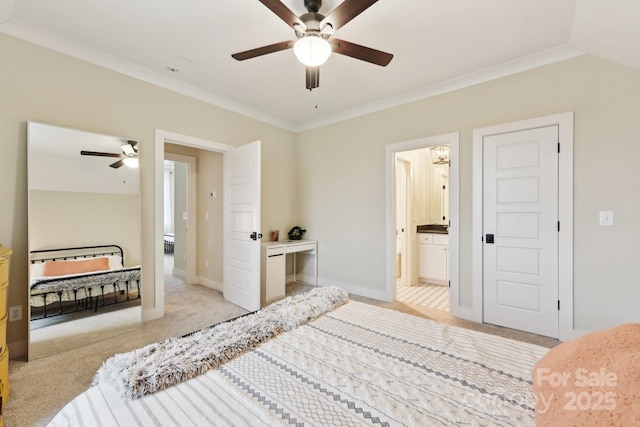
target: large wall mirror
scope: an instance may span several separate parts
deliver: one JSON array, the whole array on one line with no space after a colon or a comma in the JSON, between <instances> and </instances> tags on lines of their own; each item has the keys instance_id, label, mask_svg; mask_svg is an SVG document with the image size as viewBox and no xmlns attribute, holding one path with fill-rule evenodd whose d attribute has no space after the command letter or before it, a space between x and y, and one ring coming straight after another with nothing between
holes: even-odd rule
<instances>
[{"instance_id":1,"label":"large wall mirror","mask_svg":"<svg viewBox=\"0 0 640 427\"><path fill-rule=\"evenodd\" d=\"M139 182L137 163L138 145L134 140L34 122L27 122L28 150L29 234L30 267L29 306L30 331L29 360L35 359L90 344L139 328L141 324L140 263L141 256Z\"/></svg>"}]
</instances>

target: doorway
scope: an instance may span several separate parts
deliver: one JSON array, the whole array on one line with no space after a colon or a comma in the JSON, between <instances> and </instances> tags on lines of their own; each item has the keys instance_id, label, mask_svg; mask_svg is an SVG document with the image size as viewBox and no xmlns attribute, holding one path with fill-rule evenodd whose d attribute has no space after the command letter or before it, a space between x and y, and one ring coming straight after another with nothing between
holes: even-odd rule
<instances>
[{"instance_id":1,"label":"doorway","mask_svg":"<svg viewBox=\"0 0 640 427\"><path fill-rule=\"evenodd\" d=\"M448 260L449 190L448 144L439 146L414 149L395 153L395 177L396 225L395 230L397 247L396 264L397 274L396 299L402 303L449 312L449 264ZM432 153L441 154L433 157Z\"/></svg>"},{"instance_id":2,"label":"doorway","mask_svg":"<svg viewBox=\"0 0 640 427\"><path fill-rule=\"evenodd\" d=\"M441 232L446 238L446 256L443 269L446 273L445 279L435 284L441 296L444 295L445 305L454 316L459 308L459 262L458 257L459 249L459 167L458 163L459 141L458 133L443 135L388 145L386 149L386 160L387 196L386 200L387 218L387 267L386 296L388 301L397 300L398 291L405 287L397 280L403 269L399 263L397 229L398 224L397 196L402 194L402 190L396 187L396 176L399 171L402 178L402 170L407 164L398 164L399 158L409 162L408 195L416 188L415 182L422 180L428 185L429 172L424 168L416 167L408 152L420 153L425 163L431 156L431 147L448 146L448 176L449 184L446 207L450 213L439 225L444 229L445 224L447 234ZM408 272L405 276L409 285L418 285L420 276L419 247L421 234L417 232L417 225L434 224L429 219L428 201L424 194L422 198L409 196L408 201L406 236L407 246L406 264ZM415 215L419 211L425 214L424 218ZM422 178L419 174L424 174L427 178ZM444 247L441 254L445 254ZM442 243L441 239L436 243Z\"/></svg>"},{"instance_id":3,"label":"doorway","mask_svg":"<svg viewBox=\"0 0 640 427\"><path fill-rule=\"evenodd\" d=\"M195 157L165 152L164 157L164 187L163 222L165 263L171 263L170 274L184 280L188 284L195 284L197 280L196 270L197 250L197 217L196 213L197 195L197 162Z\"/></svg>"},{"instance_id":4,"label":"doorway","mask_svg":"<svg viewBox=\"0 0 640 427\"><path fill-rule=\"evenodd\" d=\"M154 258L154 275L156 279L146 294L151 302L148 306L143 307L143 322L163 317L165 309L165 291L164 280L160 279L164 277L164 178L165 143L170 143L182 146L195 148L215 152L224 153L234 147L198 138L157 129L155 136L155 155L154 159L155 173L155 218L154 229L155 233ZM195 262L195 238L187 240L192 242L194 256L187 255L187 260L191 259ZM187 267L187 280L189 280L189 269ZM196 212L194 206L191 212ZM193 269L195 273L195 264Z\"/></svg>"}]
</instances>

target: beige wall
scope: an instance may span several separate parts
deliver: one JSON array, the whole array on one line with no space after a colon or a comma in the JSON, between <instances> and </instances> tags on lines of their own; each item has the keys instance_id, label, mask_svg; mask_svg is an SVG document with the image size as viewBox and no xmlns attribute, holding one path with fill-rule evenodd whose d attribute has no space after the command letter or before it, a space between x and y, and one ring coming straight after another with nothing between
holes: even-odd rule
<instances>
[{"instance_id":1,"label":"beige wall","mask_svg":"<svg viewBox=\"0 0 640 427\"><path fill-rule=\"evenodd\" d=\"M0 198L0 243L15 250L10 265L9 305L27 305L27 211L26 120L32 120L101 133L125 136L139 141L141 184L142 284L144 309L153 308L154 264L154 147L155 129L161 129L235 146L261 139L263 146L263 192L273 203L263 204L262 229L278 228L295 222L295 167L289 167L293 164L295 137L293 133L151 85L109 70L87 63L0 33L0 51L6 60L0 68ZM7 340L11 347L12 358L26 353L27 319L8 324Z\"/></svg>"},{"instance_id":2,"label":"beige wall","mask_svg":"<svg viewBox=\"0 0 640 427\"><path fill-rule=\"evenodd\" d=\"M109 134L123 135L140 141L141 181L143 293L153 295L154 184L154 135L157 128L236 146L255 140L262 140L262 233L280 228L282 235L296 222L308 231L305 237L319 240L319 272L321 284L344 284L363 294L382 294L385 288L385 145L458 131L460 135L460 274L462 299L471 304L471 251L472 129L568 111L575 111L574 190L574 266L576 326L590 331L623 322L640 320L636 304L640 298L638 254L640 250L640 205L636 183L640 182L640 169L635 165L640 157L640 71L585 56L295 135L290 132L145 83L5 35L0 35L0 50L7 59L0 68L0 200L0 243L13 248L8 305L27 304L27 257L26 120L32 120ZM14 358L26 349L27 323L22 320L8 325L8 338ZM614 210L616 227L598 227L598 210ZM153 308L153 298L143 298L143 308Z\"/></svg>"},{"instance_id":3,"label":"beige wall","mask_svg":"<svg viewBox=\"0 0 640 427\"><path fill-rule=\"evenodd\" d=\"M109 244L119 245L123 249L125 266L140 265L140 240L139 199L137 195L93 193L81 193L58 191L30 190L29 232L30 250Z\"/></svg>"},{"instance_id":4,"label":"beige wall","mask_svg":"<svg viewBox=\"0 0 640 427\"><path fill-rule=\"evenodd\" d=\"M193 157L196 159L196 198L197 244L196 275L200 283L221 290L223 279L223 203L223 157L221 153L188 147L165 142L165 153L170 153ZM210 197L211 192L217 193L215 198Z\"/></svg>"},{"instance_id":5,"label":"beige wall","mask_svg":"<svg viewBox=\"0 0 640 427\"><path fill-rule=\"evenodd\" d=\"M174 270L178 270L182 275L181 277L186 277L187 261L186 263L187 247L187 221L183 215L188 211L187 204L187 179L188 165L185 163L176 162L174 170L174 266Z\"/></svg>"},{"instance_id":6,"label":"beige wall","mask_svg":"<svg viewBox=\"0 0 640 427\"><path fill-rule=\"evenodd\" d=\"M584 56L332 125L302 133L298 139L299 185L298 197L300 222L307 228L307 237L319 240L319 282L343 284L375 294L383 293L385 285L385 146L389 144L460 131L460 276L461 298L471 305L471 260L472 130L476 128L570 111L575 111L574 147L574 303L576 327L585 330L596 330L623 322L640 321L638 278L640 274L640 196L638 188L640 173L640 71L588 56ZM614 210L615 227L599 227L598 210Z\"/></svg>"}]
</instances>

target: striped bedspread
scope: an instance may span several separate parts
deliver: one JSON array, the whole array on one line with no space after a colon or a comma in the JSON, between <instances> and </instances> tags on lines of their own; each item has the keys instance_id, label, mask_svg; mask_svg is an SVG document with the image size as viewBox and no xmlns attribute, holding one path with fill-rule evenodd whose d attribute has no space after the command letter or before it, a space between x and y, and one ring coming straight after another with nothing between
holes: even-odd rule
<instances>
[{"instance_id":1,"label":"striped bedspread","mask_svg":"<svg viewBox=\"0 0 640 427\"><path fill-rule=\"evenodd\" d=\"M51 422L50 426L261 426L347 426L362 425L385 426L450 426L471 425L526 426L535 424L530 373L533 365L548 349L469 330L445 325L406 314L352 301L308 324L283 334L218 368L191 380L136 400L124 401L110 384L102 383L89 389L69 403Z\"/></svg>"}]
</instances>

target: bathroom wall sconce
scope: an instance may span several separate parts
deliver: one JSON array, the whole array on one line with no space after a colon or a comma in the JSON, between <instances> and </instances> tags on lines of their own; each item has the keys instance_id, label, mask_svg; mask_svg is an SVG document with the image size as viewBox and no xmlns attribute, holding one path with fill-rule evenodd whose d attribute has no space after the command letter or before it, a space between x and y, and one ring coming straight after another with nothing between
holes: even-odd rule
<instances>
[{"instance_id":1,"label":"bathroom wall sconce","mask_svg":"<svg viewBox=\"0 0 640 427\"><path fill-rule=\"evenodd\" d=\"M431 158L433 164L449 164L449 147L445 145L440 145L438 146L434 146L430 148Z\"/></svg>"}]
</instances>

